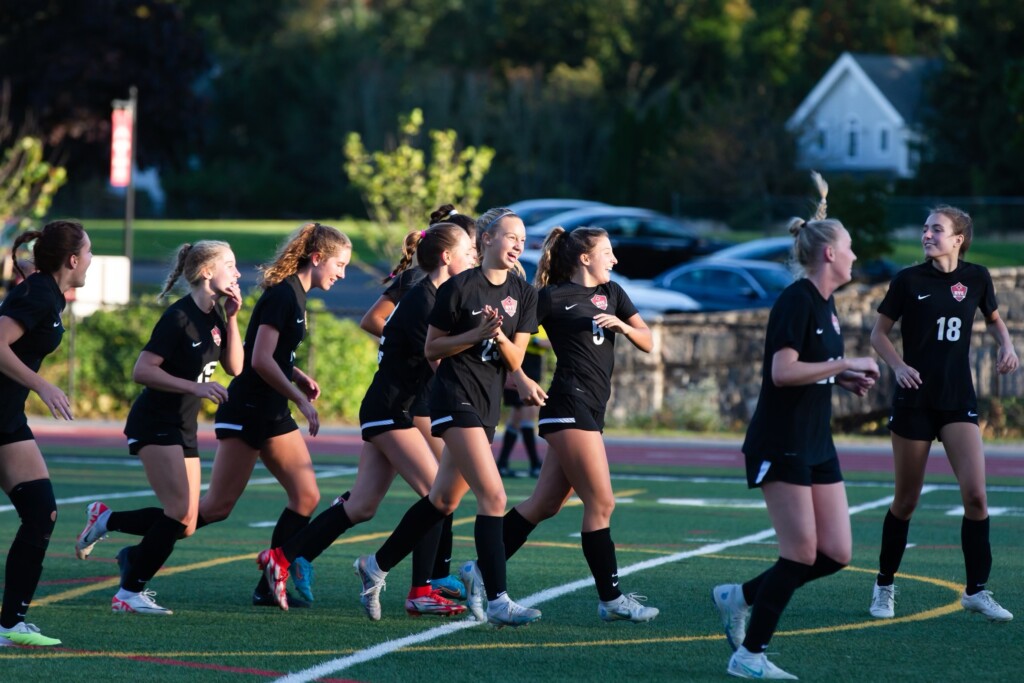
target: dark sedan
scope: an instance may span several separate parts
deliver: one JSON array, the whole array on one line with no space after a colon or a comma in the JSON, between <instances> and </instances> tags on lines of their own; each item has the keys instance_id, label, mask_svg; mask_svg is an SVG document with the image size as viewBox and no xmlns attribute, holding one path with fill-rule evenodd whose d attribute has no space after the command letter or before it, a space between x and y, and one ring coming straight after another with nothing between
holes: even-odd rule
<instances>
[{"instance_id":1,"label":"dark sedan","mask_svg":"<svg viewBox=\"0 0 1024 683\"><path fill-rule=\"evenodd\" d=\"M771 307L784 288L793 282L793 275L787 268L779 264L765 261L724 260L703 260L674 268L656 277L651 283L655 286L686 294L696 300L704 311L720 311Z\"/></svg>"},{"instance_id":2,"label":"dark sedan","mask_svg":"<svg viewBox=\"0 0 1024 683\"><path fill-rule=\"evenodd\" d=\"M657 212L641 208L606 206L585 208L558 214L527 229L527 248L539 248L552 227L560 226L569 231L581 227L598 227L607 231L617 259L616 271L628 277L643 279L697 257L712 253L728 244L701 237L681 221Z\"/></svg>"}]
</instances>

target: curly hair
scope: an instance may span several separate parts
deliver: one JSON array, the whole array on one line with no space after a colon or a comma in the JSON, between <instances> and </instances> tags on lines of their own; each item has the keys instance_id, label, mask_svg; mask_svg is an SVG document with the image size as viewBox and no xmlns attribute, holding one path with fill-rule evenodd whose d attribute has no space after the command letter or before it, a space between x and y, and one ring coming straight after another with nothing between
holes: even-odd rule
<instances>
[{"instance_id":1,"label":"curly hair","mask_svg":"<svg viewBox=\"0 0 1024 683\"><path fill-rule=\"evenodd\" d=\"M271 263L260 267L259 285L265 289L272 287L297 272L309 262L312 254L317 253L326 258L337 255L346 249L352 249L352 242L348 237L333 227L316 223L307 223L296 230L280 248Z\"/></svg>"}]
</instances>

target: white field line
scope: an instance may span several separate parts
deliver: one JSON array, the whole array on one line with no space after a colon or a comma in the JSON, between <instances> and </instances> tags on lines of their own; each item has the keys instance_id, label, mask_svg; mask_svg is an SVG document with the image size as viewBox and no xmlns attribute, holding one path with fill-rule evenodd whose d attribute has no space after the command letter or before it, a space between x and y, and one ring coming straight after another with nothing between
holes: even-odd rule
<instances>
[{"instance_id":1,"label":"white field line","mask_svg":"<svg viewBox=\"0 0 1024 683\"><path fill-rule=\"evenodd\" d=\"M433 628L398 639L386 641L353 654L327 661L318 665L277 679L274 683L306 683L335 674L356 665L378 659L405 647L430 641L480 624L474 621L461 621ZM618 575L622 577L651 568L695 557L722 552L730 548L763 541L775 535L774 529L768 529L732 540L709 544L692 550L642 561L619 569ZM517 601L523 605L532 607L593 585L593 578L582 579L545 590ZM882 498L850 508L850 515L888 505L893 501L893 495ZM935 486L923 486L922 495L935 491Z\"/></svg>"}]
</instances>

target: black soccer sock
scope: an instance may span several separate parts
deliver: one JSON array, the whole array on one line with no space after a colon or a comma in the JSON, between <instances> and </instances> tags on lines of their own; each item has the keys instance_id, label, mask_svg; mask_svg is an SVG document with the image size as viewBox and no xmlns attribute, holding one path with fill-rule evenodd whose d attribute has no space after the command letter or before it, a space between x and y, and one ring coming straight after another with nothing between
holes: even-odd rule
<instances>
[{"instance_id":1,"label":"black soccer sock","mask_svg":"<svg viewBox=\"0 0 1024 683\"><path fill-rule=\"evenodd\" d=\"M841 564L822 552L818 551L815 562L811 567L801 586L812 581L831 575L838 572L843 569L847 565Z\"/></svg>"},{"instance_id":2,"label":"black soccer sock","mask_svg":"<svg viewBox=\"0 0 1024 683\"><path fill-rule=\"evenodd\" d=\"M388 572L410 553L422 537L436 524L445 517L430 501L428 496L424 496L407 510L399 524L374 555L378 566L383 572Z\"/></svg>"},{"instance_id":3,"label":"black soccer sock","mask_svg":"<svg viewBox=\"0 0 1024 683\"><path fill-rule=\"evenodd\" d=\"M158 507L150 507L127 511L111 511L106 524L107 531L114 531L143 537L164 515L163 509Z\"/></svg>"},{"instance_id":4,"label":"black soccer sock","mask_svg":"<svg viewBox=\"0 0 1024 683\"><path fill-rule=\"evenodd\" d=\"M443 518L427 531L413 549L412 556L412 587L428 586L433 571L436 557L438 553L438 546L443 532L444 520Z\"/></svg>"},{"instance_id":5,"label":"black soccer sock","mask_svg":"<svg viewBox=\"0 0 1024 683\"><path fill-rule=\"evenodd\" d=\"M511 452L517 440L519 432L517 427L510 425L506 425L501 449L497 464L499 468L508 467Z\"/></svg>"},{"instance_id":6,"label":"black soccer sock","mask_svg":"<svg viewBox=\"0 0 1024 683\"><path fill-rule=\"evenodd\" d=\"M966 581L965 594L973 595L983 590L989 578L992 564L992 557L989 537L990 529L990 518L986 516L985 520L971 520L966 517L962 518L961 539L966 571Z\"/></svg>"},{"instance_id":7,"label":"black soccer sock","mask_svg":"<svg viewBox=\"0 0 1024 683\"><path fill-rule=\"evenodd\" d=\"M434 564L431 575L432 579L441 579L449 576L453 544L453 515L449 515L442 520L441 530L441 534L436 551Z\"/></svg>"},{"instance_id":8,"label":"black soccer sock","mask_svg":"<svg viewBox=\"0 0 1024 683\"><path fill-rule=\"evenodd\" d=\"M779 558L775 565L765 574L753 603L753 608L743 645L750 653L760 653L765 652L777 626L780 617L796 589L803 584L811 566L783 558Z\"/></svg>"},{"instance_id":9,"label":"black soccer sock","mask_svg":"<svg viewBox=\"0 0 1024 683\"><path fill-rule=\"evenodd\" d=\"M293 561L298 557L302 557L311 562L326 550L337 538L354 525L347 514L344 503L338 503L328 508L322 512L307 525L285 542L282 547L283 554L289 562Z\"/></svg>"},{"instance_id":10,"label":"black soccer sock","mask_svg":"<svg viewBox=\"0 0 1024 683\"><path fill-rule=\"evenodd\" d=\"M286 507L282 512L272 534L271 547L275 548L283 546L289 539L307 526L310 521L310 517L302 515ZM261 571L261 578L255 590L259 593L270 593L270 587L265 575Z\"/></svg>"},{"instance_id":11,"label":"black soccer sock","mask_svg":"<svg viewBox=\"0 0 1024 683\"><path fill-rule=\"evenodd\" d=\"M20 525L7 555L2 607L0 607L0 626L11 628L24 619L42 573L44 556L55 524L56 514L56 503L50 479L41 479L22 483L15 486L8 495L21 520Z\"/></svg>"},{"instance_id":12,"label":"black soccer sock","mask_svg":"<svg viewBox=\"0 0 1024 683\"><path fill-rule=\"evenodd\" d=\"M503 518L503 538L506 560L514 555L525 543L529 535L537 526L530 522L519 513L517 509L513 507Z\"/></svg>"},{"instance_id":13,"label":"black soccer sock","mask_svg":"<svg viewBox=\"0 0 1024 683\"><path fill-rule=\"evenodd\" d=\"M477 554L477 563L483 579L488 601L494 600L507 591L507 579L504 544L502 538L503 517L481 515L477 515L475 522L474 532Z\"/></svg>"},{"instance_id":14,"label":"black soccer sock","mask_svg":"<svg viewBox=\"0 0 1024 683\"><path fill-rule=\"evenodd\" d=\"M618 587L617 563L614 543L611 537L609 527L594 531L581 533L582 549L595 581L600 600L606 602L614 600L623 594Z\"/></svg>"},{"instance_id":15,"label":"black soccer sock","mask_svg":"<svg viewBox=\"0 0 1024 683\"><path fill-rule=\"evenodd\" d=\"M531 469L539 469L542 463L539 458L536 444L535 429L532 423L523 423L520 427L520 431L523 443L527 453L530 463Z\"/></svg>"},{"instance_id":16,"label":"black soccer sock","mask_svg":"<svg viewBox=\"0 0 1024 683\"><path fill-rule=\"evenodd\" d=\"M891 510L887 510L883 524L881 548L879 558L879 572L875 580L879 586L888 586L894 583L895 575L900 567L907 543L910 520L900 520L892 514Z\"/></svg>"},{"instance_id":17,"label":"black soccer sock","mask_svg":"<svg viewBox=\"0 0 1024 683\"><path fill-rule=\"evenodd\" d=\"M134 593L141 592L171 554L179 536L187 527L179 521L162 515L144 536L133 552L121 588Z\"/></svg>"},{"instance_id":18,"label":"black soccer sock","mask_svg":"<svg viewBox=\"0 0 1024 683\"><path fill-rule=\"evenodd\" d=\"M774 569L774 565L760 574L744 583L741 587L745 604L749 606L753 604L762 583L767 575Z\"/></svg>"}]
</instances>

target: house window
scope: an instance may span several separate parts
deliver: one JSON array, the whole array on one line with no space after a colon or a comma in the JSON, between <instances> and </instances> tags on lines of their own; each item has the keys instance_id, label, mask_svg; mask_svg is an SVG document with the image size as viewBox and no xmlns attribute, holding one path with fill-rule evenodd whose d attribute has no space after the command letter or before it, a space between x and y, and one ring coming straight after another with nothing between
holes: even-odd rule
<instances>
[{"instance_id":1,"label":"house window","mask_svg":"<svg viewBox=\"0 0 1024 683\"><path fill-rule=\"evenodd\" d=\"M851 119L847 127L847 158L854 159L859 156L860 138L860 133L857 119Z\"/></svg>"},{"instance_id":2,"label":"house window","mask_svg":"<svg viewBox=\"0 0 1024 683\"><path fill-rule=\"evenodd\" d=\"M879 130L879 151L883 154L888 153L889 149L889 130L884 128Z\"/></svg>"}]
</instances>

